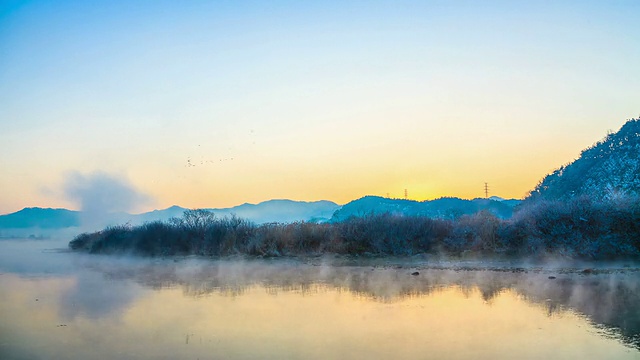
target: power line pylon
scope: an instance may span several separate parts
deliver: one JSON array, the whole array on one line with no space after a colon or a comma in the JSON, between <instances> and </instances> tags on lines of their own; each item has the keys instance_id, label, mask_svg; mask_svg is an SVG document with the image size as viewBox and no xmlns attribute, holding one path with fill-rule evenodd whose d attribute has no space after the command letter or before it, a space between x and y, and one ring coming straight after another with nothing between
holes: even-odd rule
<instances>
[{"instance_id":1,"label":"power line pylon","mask_svg":"<svg viewBox=\"0 0 640 360\"><path fill-rule=\"evenodd\" d=\"M488 198L489 189L487 181L486 183L485 181L484 186L485 198Z\"/></svg>"}]
</instances>

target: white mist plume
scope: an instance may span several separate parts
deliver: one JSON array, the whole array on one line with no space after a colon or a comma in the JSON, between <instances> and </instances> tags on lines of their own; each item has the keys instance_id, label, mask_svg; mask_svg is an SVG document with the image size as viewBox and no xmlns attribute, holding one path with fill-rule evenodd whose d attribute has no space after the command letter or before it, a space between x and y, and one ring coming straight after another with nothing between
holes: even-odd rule
<instances>
[{"instance_id":1,"label":"white mist plume","mask_svg":"<svg viewBox=\"0 0 640 360\"><path fill-rule=\"evenodd\" d=\"M119 212L125 212L133 210L140 206L151 203L151 198L147 195L135 189L133 185L125 178L119 177L103 172L96 172L85 175L78 172L72 172L66 176L63 188L65 196L79 205L82 212L82 218L83 226L102 226L110 221L109 215Z\"/></svg>"}]
</instances>

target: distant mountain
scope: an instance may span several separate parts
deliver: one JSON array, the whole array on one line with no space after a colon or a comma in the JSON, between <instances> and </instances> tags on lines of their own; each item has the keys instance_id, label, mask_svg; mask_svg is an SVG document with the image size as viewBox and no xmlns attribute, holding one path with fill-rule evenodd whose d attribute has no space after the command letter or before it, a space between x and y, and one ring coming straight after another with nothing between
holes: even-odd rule
<instances>
[{"instance_id":1,"label":"distant mountain","mask_svg":"<svg viewBox=\"0 0 640 360\"><path fill-rule=\"evenodd\" d=\"M126 216L128 220L132 223L137 224L141 224L147 222L167 220L173 217L179 217L183 215L184 211L189 210L179 206L175 205L168 208L159 210L155 210L148 212L140 214L134 215L127 214Z\"/></svg>"},{"instance_id":2,"label":"distant mountain","mask_svg":"<svg viewBox=\"0 0 640 360\"><path fill-rule=\"evenodd\" d=\"M584 195L588 196L594 200L609 199L624 196L640 196L640 119L631 119L624 124L618 132L609 134L601 141L582 151L578 159L561 167L545 177L531 192L526 201L539 199L552 200L565 200Z\"/></svg>"},{"instance_id":3,"label":"distant mountain","mask_svg":"<svg viewBox=\"0 0 640 360\"><path fill-rule=\"evenodd\" d=\"M31 228L54 229L80 226L80 212L64 209L41 208L35 207L31 207L9 214L0 216L0 228L9 228L20 229Z\"/></svg>"},{"instance_id":4,"label":"distant mountain","mask_svg":"<svg viewBox=\"0 0 640 360\"><path fill-rule=\"evenodd\" d=\"M512 214L513 208L520 200L490 199L465 200L457 198L443 198L422 202L398 199L391 199L373 196L367 196L342 206L330 201L321 201L309 202L286 200L271 200L255 204L244 204L229 208L216 208L206 209L221 217L233 215L250 220L258 224L273 222L288 223L298 221L322 222L343 220L351 216L361 216L373 213L391 213L438 218L454 218L467 214L472 214L481 210L487 210L502 218L509 218ZM155 210L140 214L114 213L91 225L92 229L84 229L88 225L83 223L83 212L60 209L26 208L14 213L0 216L0 229L20 229L33 228L54 230L83 227L84 231L100 230L103 226L128 223L135 225L158 220L167 220L173 217L181 217L186 208L173 206L166 209Z\"/></svg>"},{"instance_id":5,"label":"distant mountain","mask_svg":"<svg viewBox=\"0 0 640 360\"><path fill-rule=\"evenodd\" d=\"M310 202L287 200L272 200L266 201L256 204L247 203L229 208L209 208L205 209L221 217L234 215L254 222L259 224L263 223L274 222L288 223L298 221L328 221L336 210L340 208L340 206L330 201L320 201ZM150 212L137 215L130 215L127 221L133 224L140 224L146 222L158 220L166 220L172 217L180 217L186 209L178 206L173 206L163 210L155 210Z\"/></svg>"},{"instance_id":6,"label":"distant mountain","mask_svg":"<svg viewBox=\"0 0 640 360\"><path fill-rule=\"evenodd\" d=\"M333 214L332 221L341 221L353 216L364 216L370 214L390 213L411 216L423 216L435 218L454 219L460 216L472 214L482 210L487 210L501 218L508 218L512 215L514 206L521 202L515 199L498 201L490 199L481 199L467 200L458 198L448 197L422 202L410 200L398 199L392 199L374 196L366 196L362 198L346 204L340 209Z\"/></svg>"},{"instance_id":7,"label":"distant mountain","mask_svg":"<svg viewBox=\"0 0 640 360\"><path fill-rule=\"evenodd\" d=\"M522 200L518 199L505 199L501 197L497 196L492 196L488 199L491 200L501 202L513 208L522 202Z\"/></svg>"},{"instance_id":8,"label":"distant mountain","mask_svg":"<svg viewBox=\"0 0 640 360\"><path fill-rule=\"evenodd\" d=\"M279 199L277 200L271 200L255 204L246 203L232 208L222 209L207 209L220 216L235 214L237 217L248 219L257 223L279 222L284 223L299 221L328 221L332 216L334 212L340 208L340 206L330 201L322 201L308 202Z\"/></svg>"},{"instance_id":9,"label":"distant mountain","mask_svg":"<svg viewBox=\"0 0 640 360\"><path fill-rule=\"evenodd\" d=\"M208 209L218 216L229 216L233 214L257 223L274 222L317 221L328 221L334 213L341 206L329 201L321 201L309 202L286 200L271 200L256 204L243 204L232 208ZM62 209L26 208L17 212L5 215L0 215L0 229L20 229L33 228L53 230L84 226L83 221L83 212ZM186 209L178 206L173 206L165 209L139 214L115 213L106 215L104 219L100 219L91 224L91 227L129 223L135 225L158 220L167 220L173 217L180 217ZM99 230L97 229L82 229L86 230Z\"/></svg>"}]
</instances>

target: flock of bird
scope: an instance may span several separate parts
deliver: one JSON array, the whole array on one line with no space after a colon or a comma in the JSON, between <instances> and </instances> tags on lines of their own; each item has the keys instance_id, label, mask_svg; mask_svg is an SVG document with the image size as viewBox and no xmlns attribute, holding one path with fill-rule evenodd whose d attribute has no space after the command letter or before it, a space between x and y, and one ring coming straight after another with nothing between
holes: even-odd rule
<instances>
[{"instance_id":1,"label":"flock of bird","mask_svg":"<svg viewBox=\"0 0 640 360\"><path fill-rule=\"evenodd\" d=\"M199 164L198 165L196 161L195 163L189 158L187 159L185 167L195 167L199 165L212 164L228 161L232 161L235 159L232 157L230 158L222 158L217 161L219 162L217 162L213 160L200 160Z\"/></svg>"},{"instance_id":2,"label":"flock of bird","mask_svg":"<svg viewBox=\"0 0 640 360\"><path fill-rule=\"evenodd\" d=\"M185 167L189 168L194 167L201 165L214 164L229 161L233 161L234 159L233 157L227 158L221 158L217 160L219 161L211 160L205 160L201 157L200 161L193 161L189 156L186 161ZM250 133L251 137L254 138L255 136L255 131L251 128ZM255 145L255 139L253 139L252 144ZM202 147L198 144L198 148ZM228 149L231 150L231 148Z\"/></svg>"}]
</instances>

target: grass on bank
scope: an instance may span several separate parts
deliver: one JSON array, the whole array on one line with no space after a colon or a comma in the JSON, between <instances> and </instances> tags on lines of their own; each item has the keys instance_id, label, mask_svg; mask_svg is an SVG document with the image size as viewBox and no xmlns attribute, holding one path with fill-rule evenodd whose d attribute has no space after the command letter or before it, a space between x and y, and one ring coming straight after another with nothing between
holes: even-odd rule
<instances>
[{"instance_id":1,"label":"grass on bank","mask_svg":"<svg viewBox=\"0 0 640 360\"><path fill-rule=\"evenodd\" d=\"M553 253L573 258L594 259L640 258L640 201L636 199L621 199L595 202L583 197L568 202L540 201L522 206L512 218L503 220L486 211L452 220L385 214L372 214L362 217L353 217L337 223L316 223L308 222L256 224L234 216L221 218L206 210L187 210L181 218L147 223L139 226L122 225L109 227L102 231L80 234L69 243L70 249L97 253L129 253L148 256L187 255L224 256L241 254L255 256L298 256L328 253L353 255L406 256L423 253L457 255L470 252L480 254L502 254L516 256L533 256Z\"/></svg>"}]
</instances>

